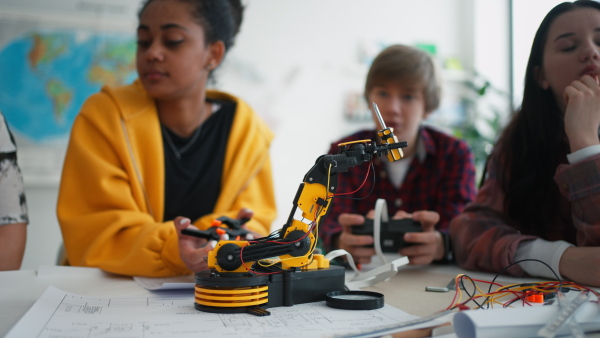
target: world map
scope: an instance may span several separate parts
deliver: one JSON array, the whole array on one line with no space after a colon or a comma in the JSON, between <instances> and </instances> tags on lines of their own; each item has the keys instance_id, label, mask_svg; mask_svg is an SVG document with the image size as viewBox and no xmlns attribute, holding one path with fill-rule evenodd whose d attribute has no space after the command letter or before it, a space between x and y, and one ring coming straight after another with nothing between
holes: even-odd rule
<instances>
[{"instance_id":1,"label":"world map","mask_svg":"<svg viewBox=\"0 0 600 338\"><path fill-rule=\"evenodd\" d=\"M53 31L34 30L13 39L1 47L0 55L0 110L5 116L13 132L35 144L66 144L72 124L82 105L89 96L99 91L103 85L114 86L131 82L136 78L135 65L135 42L132 37L115 34L104 34L73 30Z\"/></svg>"}]
</instances>

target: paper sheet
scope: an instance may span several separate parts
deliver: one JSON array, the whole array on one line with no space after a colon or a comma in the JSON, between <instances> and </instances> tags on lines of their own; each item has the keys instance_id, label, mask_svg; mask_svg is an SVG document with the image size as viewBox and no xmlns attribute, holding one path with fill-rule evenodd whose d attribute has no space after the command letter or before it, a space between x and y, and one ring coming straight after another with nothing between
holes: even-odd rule
<instances>
[{"instance_id":1,"label":"paper sheet","mask_svg":"<svg viewBox=\"0 0 600 338\"><path fill-rule=\"evenodd\" d=\"M195 283L195 279L193 275L187 275L185 276L181 276L161 278L139 277L133 277L134 280L141 286L148 290L156 291L163 290L188 289L194 289Z\"/></svg>"},{"instance_id":2,"label":"paper sheet","mask_svg":"<svg viewBox=\"0 0 600 338\"><path fill-rule=\"evenodd\" d=\"M454 317L453 323L456 334L460 337L470 338L481 337L500 337L504 338L509 337L513 338L524 337L536 337L539 330L560 310L557 304L546 306L536 306L517 308L497 308L486 310L472 310L459 312ZM594 332L600 330L600 312L597 303L589 302L575 313L575 319L584 332ZM564 327L558 334L569 334L568 328Z\"/></svg>"},{"instance_id":3,"label":"paper sheet","mask_svg":"<svg viewBox=\"0 0 600 338\"><path fill-rule=\"evenodd\" d=\"M333 309L328 307L322 302L303 304L287 307L269 308L271 316L259 317L247 314L219 314L207 313L195 310L193 304L193 296L186 292L171 292L161 293L154 297L108 298L89 297L68 293L51 286L9 333L6 337L38 337L42 338L59 337L154 337L175 336L179 338L192 337L282 337L292 337L311 338L341 334L345 332L362 332L418 318L388 305L378 310L358 311ZM431 322L404 329L406 330L432 326Z\"/></svg>"}]
</instances>

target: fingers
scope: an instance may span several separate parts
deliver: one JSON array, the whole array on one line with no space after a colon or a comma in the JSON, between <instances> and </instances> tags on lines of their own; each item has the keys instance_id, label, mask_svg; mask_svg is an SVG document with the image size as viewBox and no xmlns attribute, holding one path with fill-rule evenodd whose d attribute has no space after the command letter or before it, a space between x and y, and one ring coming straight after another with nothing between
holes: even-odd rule
<instances>
[{"instance_id":1,"label":"fingers","mask_svg":"<svg viewBox=\"0 0 600 338\"><path fill-rule=\"evenodd\" d=\"M412 214L405 212L407 211L401 210L399 212L398 210L392 218L393 219L397 219L412 218Z\"/></svg>"},{"instance_id":2,"label":"fingers","mask_svg":"<svg viewBox=\"0 0 600 338\"><path fill-rule=\"evenodd\" d=\"M205 247L207 250L211 250L215 248L218 242L215 240L210 240ZM225 241L229 240L229 236L227 233L223 233L220 237L220 241L226 240Z\"/></svg>"},{"instance_id":3,"label":"fingers","mask_svg":"<svg viewBox=\"0 0 600 338\"><path fill-rule=\"evenodd\" d=\"M350 231L348 227L356 225L362 225L365 221L365 217L361 215L357 214L341 213L338 218L338 222L343 228L344 226L344 231Z\"/></svg>"},{"instance_id":4,"label":"fingers","mask_svg":"<svg viewBox=\"0 0 600 338\"><path fill-rule=\"evenodd\" d=\"M417 244L400 249L399 254L409 257L409 263L413 265L422 264L430 264L433 260L442 258L444 253L444 246L441 234L437 231L432 231L434 232L410 233L405 234L404 239L408 242Z\"/></svg>"},{"instance_id":5,"label":"fingers","mask_svg":"<svg viewBox=\"0 0 600 338\"><path fill-rule=\"evenodd\" d=\"M424 211L417 211L412 214L412 219L420 222L423 230L423 232L431 232L435 230L435 226L439 221L440 217L438 213L433 211L422 210Z\"/></svg>"},{"instance_id":6,"label":"fingers","mask_svg":"<svg viewBox=\"0 0 600 338\"><path fill-rule=\"evenodd\" d=\"M570 85L566 87L563 96L564 101L567 106L569 102L573 97L584 94L592 95L596 94L600 94L600 79L596 76L584 75L581 79L573 81Z\"/></svg>"},{"instance_id":7,"label":"fingers","mask_svg":"<svg viewBox=\"0 0 600 338\"><path fill-rule=\"evenodd\" d=\"M188 269L194 272L196 272L208 269L208 265L205 259L208 255L208 251L214 249L208 245L202 248L190 250L180 250L180 254L183 261Z\"/></svg>"},{"instance_id":8,"label":"fingers","mask_svg":"<svg viewBox=\"0 0 600 338\"><path fill-rule=\"evenodd\" d=\"M435 245L431 244L421 244L417 245L414 245L400 249L398 254L409 257L409 263L413 265L422 264L428 264L432 262L436 251Z\"/></svg>"},{"instance_id":9,"label":"fingers","mask_svg":"<svg viewBox=\"0 0 600 338\"><path fill-rule=\"evenodd\" d=\"M206 258L209 252L215 248L218 242L213 240L207 242L206 240L193 237L193 236L180 235L179 240L179 248L180 256L186 267L190 270L194 272L200 271L208 269ZM181 217L180 220L176 218L175 223L177 228L194 227L190 222L189 219ZM228 240L229 237L226 233L221 235L220 240Z\"/></svg>"},{"instance_id":10,"label":"fingers","mask_svg":"<svg viewBox=\"0 0 600 338\"><path fill-rule=\"evenodd\" d=\"M191 220L185 217L176 217L174 220L174 225L175 227L178 231L179 232L184 229L186 229L190 224L191 226Z\"/></svg>"},{"instance_id":11,"label":"fingers","mask_svg":"<svg viewBox=\"0 0 600 338\"><path fill-rule=\"evenodd\" d=\"M599 81L598 76L585 75L578 81L573 81L575 82L579 82L584 83L587 87L591 88L595 88L599 86Z\"/></svg>"},{"instance_id":12,"label":"fingers","mask_svg":"<svg viewBox=\"0 0 600 338\"><path fill-rule=\"evenodd\" d=\"M245 208L243 208L238 212L237 219L243 219L245 218L250 219L252 218L254 213L253 212L251 209Z\"/></svg>"},{"instance_id":13,"label":"fingers","mask_svg":"<svg viewBox=\"0 0 600 338\"><path fill-rule=\"evenodd\" d=\"M339 239L340 249L342 246L347 247L360 246L364 246L373 244L373 237L368 235L354 235L348 232L342 232Z\"/></svg>"},{"instance_id":14,"label":"fingers","mask_svg":"<svg viewBox=\"0 0 600 338\"><path fill-rule=\"evenodd\" d=\"M373 244L373 237L366 235L356 235L352 234L351 226L358 226L364 224L365 220L364 216L357 214L342 213L338 218L338 223L343 226L343 230L340 235L339 242L339 247L348 250L352 247L369 245Z\"/></svg>"},{"instance_id":15,"label":"fingers","mask_svg":"<svg viewBox=\"0 0 600 338\"><path fill-rule=\"evenodd\" d=\"M375 253L374 248L364 247L373 244L373 237L368 235L355 235L351 233L351 226L358 226L364 224L365 220L364 216L357 214L350 214L347 213L339 215L338 219L338 223L344 227L338 241L338 247L347 251L351 254L356 263L361 264L366 264L370 263L371 258Z\"/></svg>"},{"instance_id":16,"label":"fingers","mask_svg":"<svg viewBox=\"0 0 600 338\"><path fill-rule=\"evenodd\" d=\"M433 244L437 242L438 237L441 237L440 233L436 231L432 231L428 232L412 232L404 234L403 238L406 242L418 244Z\"/></svg>"},{"instance_id":17,"label":"fingers","mask_svg":"<svg viewBox=\"0 0 600 338\"><path fill-rule=\"evenodd\" d=\"M589 146L599 144L598 135L598 128L600 125L600 115L599 111L600 101L600 87L598 84L598 78L588 75L584 75L581 79L574 81L564 89L563 98L566 106L565 109L564 127L569 141L570 149L573 152Z\"/></svg>"}]
</instances>

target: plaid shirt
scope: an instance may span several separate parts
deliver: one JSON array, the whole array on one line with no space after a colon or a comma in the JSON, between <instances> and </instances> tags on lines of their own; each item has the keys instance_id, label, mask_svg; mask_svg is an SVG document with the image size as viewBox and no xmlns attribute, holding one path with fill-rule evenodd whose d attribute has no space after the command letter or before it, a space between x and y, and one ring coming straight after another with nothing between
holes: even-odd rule
<instances>
[{"instance_id":1,"label":"plaid shirt","mask_svg":"<svg viewBox=\"0 0 600 338\"><path fill-rule=\"evenodd\" d=\"M388 211L393 216L399 209L410 213L421 210L431 210L439 213L440 220L435 229L448 233L449 221L461 212L466 204L474 199L476 191L475 184L475 171L473 155L467 144L463 141L429 127L422 127L419 135L424 145L425 155L423 161L416 155L412 161L400 188L395 188L390 181L384 163L384 157L376 157L374 161L375 173L371 172L362 189L354 194L346 196L354 198L368 196L360 200L354 200L336 196L330 207L328 215L320 227L319 234L327 252L333 249L331 240L343 230L338 221L338 216L343 213L366 214L375 207L376 200L381 197L387 201ZM365 179L370 166L366 163L349 169L347 173L338 173L337 194L350 192L359 188ZM339 153L337 144L354 140L367 139L376 140L376 132L372 130L363 130L333 143L329 152L331 154ZM375 174L375 182L373 182L373 174Z\"/></svg>"},{"instance_id":2,"label":"plaid shirt","mask_svg":"<svg viewBox=\"0 0 600 338\"><path fill-rule=\"evenodd\" d=\"M504 210L504 194L491 165L489 175L481 187L474 202L468 206L464 213L454 219L451 225L452 230L451 234L456 261L462 267L467 269L494 272L498 272L512 263L519 244L524 241L535 239L539 237L521 233L511 225L512 221ZM600 155L595 155L583 161L573 164L560 164L553 178L561 193L559 210L547 210L555 215L554 220L545 225L547 232L543 239L550 241L563 240L579 246L600 246ZM520 266L514 265L506 273L519 276L524 273ZM565 219L559 215L570 215L572 217Z\"/></svg>"}]
</instances>

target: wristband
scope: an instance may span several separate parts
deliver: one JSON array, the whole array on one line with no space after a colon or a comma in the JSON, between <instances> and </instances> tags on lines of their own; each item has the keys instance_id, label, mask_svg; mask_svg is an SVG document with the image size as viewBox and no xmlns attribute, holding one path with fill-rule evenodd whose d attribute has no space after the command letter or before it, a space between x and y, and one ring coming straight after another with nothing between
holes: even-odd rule
<instances>
[{"instance_id":1,"label":"wristband","mask_svg":"<svg viewBox=\"0 0 600 338\"><path fill-rule=\"evenodd\" d=\"M447 264L452 263L454 262L454 258L452 245L451 241L450 236L448 233L440 232L444 246L444 256L439 260L434 260L433 263L436 264Z\"/></svg>"}]
</instances>

